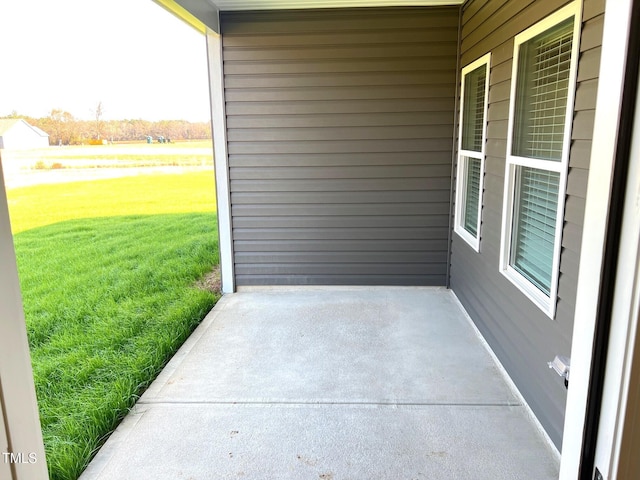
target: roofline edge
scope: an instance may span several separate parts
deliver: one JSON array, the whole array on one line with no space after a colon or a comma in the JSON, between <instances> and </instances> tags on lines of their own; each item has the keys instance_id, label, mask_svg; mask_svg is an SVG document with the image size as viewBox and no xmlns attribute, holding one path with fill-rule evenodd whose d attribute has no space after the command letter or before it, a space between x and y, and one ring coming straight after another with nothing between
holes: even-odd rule
<instances>
[{"instance_id":1,"label":"roofline edge","mask_svg":"<svg viewBox=\"0 0 640 480\"><path fill-rule=\"evenodd\" d=\"M209 30L220 34L219 12L218 8L213 4L205 0L154 0L152 1L203 34Z\"/></svg>"}]
</instances>

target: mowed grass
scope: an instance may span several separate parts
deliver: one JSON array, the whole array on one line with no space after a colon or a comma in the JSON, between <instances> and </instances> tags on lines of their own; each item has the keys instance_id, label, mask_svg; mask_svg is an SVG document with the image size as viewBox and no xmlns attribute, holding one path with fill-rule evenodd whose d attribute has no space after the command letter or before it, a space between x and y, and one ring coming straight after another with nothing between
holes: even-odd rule
<instances>
[{"instance_id":1,"label":"mowed grass","mask_svg":"<svg viewBox=\"0 0 640 480\"><path fill-rule=\"evenodd\" d=\"M215 212L214 174L212 169L185 174L143 175L101 180L39 185L12 189L8 193L9 208L11 215L12 230L14 234L28 229L72 219L102 217L137 214L146 215L161 213L194 212Z\"/></svg>"},{"instance_id":2,"label":"mowed grass","mask_svg":"<svg viewBox=\"0 0 640 480\"><path fill-rule=\"evenodd\" d=\"M193 175L143 178L135 177L105 181L62 184L9 191L12 220L23 230L14 236L41 420L51 480L75 480L115 426L217 300L217 294L199 287L198 282L218 264L216 221L211 183L205 182L196 189ZM170 185L189 187L176 204ZM120 216L132 203L138 205L138 215ZM107 201L95 192L119 191ZM146 195L131 190L132 182L146 190ZM58 217L57 208L65 204L64 215ZM25 214L35 214L38 220L23 218ZM53 218L65 218L57 223L51 223ZM51 187L64 188L52 193ZM85 218L91 211L96 218ZM15 203L16 193L22 202ZM178 210L185 213L166 213Z\"/></svg>"}]
</instances>

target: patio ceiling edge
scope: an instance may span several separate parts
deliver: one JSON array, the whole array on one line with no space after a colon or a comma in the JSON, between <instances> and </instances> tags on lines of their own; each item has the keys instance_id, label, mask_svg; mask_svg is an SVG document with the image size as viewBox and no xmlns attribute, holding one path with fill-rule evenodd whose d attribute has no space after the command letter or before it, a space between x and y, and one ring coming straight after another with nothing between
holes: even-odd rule
<instances>
[{"instance_id":1,"label":"patio ceiling edge","mask_svg":"<svg viewBox=\"0 0 640 480\"><path fill-rule=\"evenodd\" d=\"M214 4L205 0L152 0L157 4L194 28L204 34L209 30L219 34L220 33L219 10Z\"/></svg>"}]
</instances>

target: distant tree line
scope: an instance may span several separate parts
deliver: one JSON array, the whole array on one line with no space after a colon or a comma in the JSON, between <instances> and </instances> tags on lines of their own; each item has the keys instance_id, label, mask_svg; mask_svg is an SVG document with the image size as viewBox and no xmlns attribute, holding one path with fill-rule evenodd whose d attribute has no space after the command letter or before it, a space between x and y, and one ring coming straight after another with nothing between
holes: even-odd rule
<instances>
[{"instance_id":1,"label":"distant tree line","mask_svg":"<svg viewBox=\"0 0 640 480\"><path fill-rule=\"evenodd\" d=\"M191 122L183 120L171 120L151 121L139 119L117 120L105 120L101 118L101 110L96 110L96 120L84 120L76 119L71 113L58 109L53 109L47 117L39 118L34 118L13 113L8 118L23 118L30 124L39 128L49 134L50 145L70 145L87 144L93 140L120 141L144 141L148 135L155 139L160 136L170 140L206 139L211 138L211 126L209 122Z\"/></svg>"}]
</instances>

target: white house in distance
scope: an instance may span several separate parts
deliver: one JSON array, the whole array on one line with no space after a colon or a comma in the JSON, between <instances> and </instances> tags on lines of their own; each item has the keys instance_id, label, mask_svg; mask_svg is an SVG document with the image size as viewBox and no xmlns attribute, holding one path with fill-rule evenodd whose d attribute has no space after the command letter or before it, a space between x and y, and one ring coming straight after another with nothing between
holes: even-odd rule
<instances>
[{"instance_id":1,"label":"white house in distance","mask_svg":"<svg viewBox=\"0 0 640 480\"><path fill-rule=\"evenodd\" d=\"M45 132L37 127L31 125L23 119L0 119L0 149L20 149L41 148L49 146L49 135Z\"/></svg>"}]
</instances>

